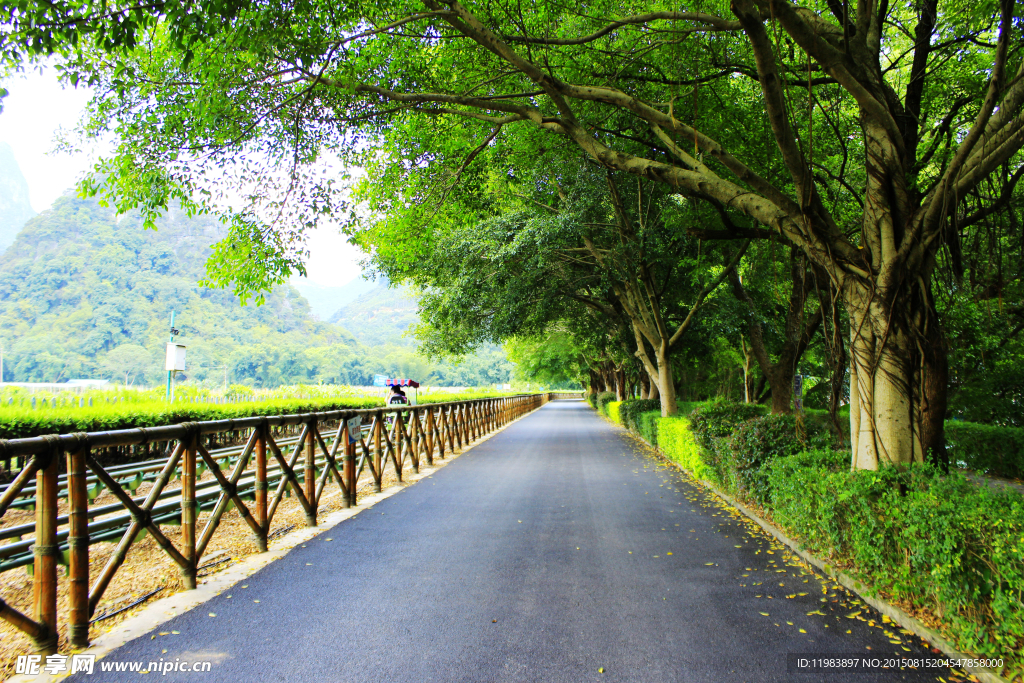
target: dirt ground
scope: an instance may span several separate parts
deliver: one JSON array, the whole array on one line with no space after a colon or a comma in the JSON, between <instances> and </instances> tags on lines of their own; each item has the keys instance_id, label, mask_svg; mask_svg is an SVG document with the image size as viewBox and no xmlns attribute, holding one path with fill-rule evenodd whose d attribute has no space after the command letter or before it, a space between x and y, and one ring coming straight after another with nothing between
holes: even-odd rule
<instances>
[{"instance_id":1,"label":"dirt ground","mask_svg":"<svg viewBox=\"0 0 1024 683\"><path fill-rule=\"evenodd\" d=\"M184 590L178 567L148 533L133 544L123 564L114 577L97 607L94 617L115 611L155 590L161 589L141 604L90 625L90 641L110 630L142 609L152 600L166 597ZM253 533L237 510L232 508L224 514L200 562L199 582L204 583L203 577L230 567L237 561L258 552ZM0 574L0 598L22 613L32 615L32 578L25 567ZM6 621L0 620L0 681L14 674L17 655L33 653L29 638ZM285 497L272 518L270 534L293 525L296 530L305 527L305 516L296 498ZM72 652L67 640L68 587L67 567L58 566L58 598L59 652ZM117 545L117 540L90 546L90 586L99 576ZM340 488L329 479L319 505L319 519L343 507ZM0 529L34 521L34 512L11 508L0 521ZM365 471L356 487L360 498L373 492L373 480ZM161 525L160 530L177 545L182 533L179 526ZM398 483L393 467L385 467L382 485L385 489ZM97 506L118 502L113 495L105 490L90 506ZM200 511L195 534L200 537L211 511ZM146 481L132 496L145 495L152 485ZM67 500L62 498L58 514L67 514ZM450 460L450 456L435 460L435 466L442 466ZM166 490L176 490L178 482L172 482ZM209 481L214 478L208 473L199 481ZM412 471L407 461L404 469L407 474ZM272 487L268 497L272 501L275 491ZM274 548L275 539L271 539L269 547Z\"/></svg>"}]
</instances>

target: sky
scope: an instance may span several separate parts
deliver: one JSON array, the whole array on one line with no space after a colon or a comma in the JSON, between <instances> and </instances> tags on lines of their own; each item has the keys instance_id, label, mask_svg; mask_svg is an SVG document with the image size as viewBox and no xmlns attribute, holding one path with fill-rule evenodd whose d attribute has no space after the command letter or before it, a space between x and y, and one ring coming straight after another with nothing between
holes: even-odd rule
<instances>
[{"instance_id":1,"label":"sky","mask_svg":"<svg viewBox=\"0 0 1024 683\"><path fill-rule=\"evenodd\" d=\"M48 69L41 74L37 72L4 80L1 84L11 93L3 101L3 111L0 115L0 140L9 144L28 184L31 204L37 213L45 210L88 171L101 149L87 150L74 155L53 153L55 136L60 129L71 130L76 125L91 94L88 88L63 88L52 71ZM324 226L311 235L309 243L311 255L307 265L307 282L325 287L345 285L359 275L361 270L357 262L364 257L361 251L347 243L336 227Z\"/></svg>"}]
</instances>

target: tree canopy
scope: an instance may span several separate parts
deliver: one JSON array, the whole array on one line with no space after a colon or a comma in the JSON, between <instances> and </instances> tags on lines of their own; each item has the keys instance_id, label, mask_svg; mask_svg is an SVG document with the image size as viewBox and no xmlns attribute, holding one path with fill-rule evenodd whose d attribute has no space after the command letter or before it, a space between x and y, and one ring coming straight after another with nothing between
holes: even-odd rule
<instances>
[{"instance_id":1,"label":"tree canopy","mask_svg":"<svg viewBox=\"0 0 1024 683\"><path fill-rule=\"evenodd\" d=\"M365 231L367 245L402 251L408 265L427 259L436 245L434 224L467 230L495 217L476 190L497 183L525 160L558 169L569 155L611 174L639 177L702 207L718 221L701 240L774 237L796 252L847 318L853 464L868 468L922 460L942 443L949 359L933 283L947 251L956 278L959 244L981 222L1014 203L1024 143L1024 61L1018 3L923 0L917 3L760 0L711 1L685 8L660 3L532 4L425 0L342 5L315 2L258 4L218 13L212 28L184 47L175 19L144 25L145 38L124 52L96 40L67 55L65 75L95 84L99 91L85 133L112 132L118 145L90 190L104 193L120 209L139 208L147 221L172 199L195 211L219 207L231 230L214 252L209 281L234 286L243 297L267 290L302 265L305 234L327 214ZM339 189L348 179L328 163L362 167L377 186L363 205ZM557 181L522 191L529 202L552 206Z\"/></svg>"}]
</instances>

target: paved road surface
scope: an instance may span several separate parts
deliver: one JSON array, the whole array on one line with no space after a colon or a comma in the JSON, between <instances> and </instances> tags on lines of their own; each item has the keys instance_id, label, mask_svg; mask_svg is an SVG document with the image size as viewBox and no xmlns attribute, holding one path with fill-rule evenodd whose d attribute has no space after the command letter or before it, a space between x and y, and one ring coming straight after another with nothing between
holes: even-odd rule
<instances>
[{"instance_id":1,"label":"paved road surface","mask_svg":"<svg viewBox=\"0 0 1024 683\"><path fill-rule=\"evenodd\" d=\"M893 670L831 676L787 671L787 655L928 656L920 641L881 624L881 616L854 603L854 597L788 563L781 547L645 451L622 430L603 421L581 401L553 402L484 442L432 476L371 507L258 572L241 585L160 628L181 634L136 639L100 661L213 660L212 671L202 674L169 673L160 680L218 681L420 682L493 681L553 683L591 681L681 682L852 681L950 680L948 671ZM77 681L139 680L139 674L96 672Z\"/></svg>"}]
</instances>

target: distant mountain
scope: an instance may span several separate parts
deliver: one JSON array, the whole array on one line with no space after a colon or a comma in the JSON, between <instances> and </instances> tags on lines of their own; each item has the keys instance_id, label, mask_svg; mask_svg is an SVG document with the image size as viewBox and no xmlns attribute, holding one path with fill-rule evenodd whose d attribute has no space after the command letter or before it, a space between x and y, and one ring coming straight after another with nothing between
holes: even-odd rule
<instances>
[{"instance_id":1,"label":"distant mountain","mask_svg":"<svg viewBox=\"0 0 1024 683\"><path fill-rule=\"evenodd\" d=\"M28 185L14 157L13 151L7 143L0 142L0 254L13 243L17 234L29 219L36 215L29 202L29 190Z\"/></svg>"},{"instance_id":2,"label":"distant mountain","mask_svg":"<svg viewBox=\"0 0 1024 683\"><path fill-rule=\"evenodd\" d=\"M329 322L340 324L350 331L361 343L373 346L378 346L390 343L405 346L415 346L415 340L406 334L419 320L417 313L419 301L404 287L393 288L391 284L386 278L380 277L369 290L338 310L329 318Z\"/></svg>"},{"instance_id":3,"label":"distant mountain","mask_svg":"<svg viewBox=\"0 0 1024 683\"><path fill-rule=\"evenodd\" d=\"M150 386L162 384L164 351L172 309L179 340L187 346L187 370L180 380L219 388L225 381L264 387L302 383L369 385L375 374L415 378L437 386L477 386L509 381L511 367L500 350L488 349L457 365L427 361L416 353L413 339L400 337L416 320L416 300L403 290L390 290L386 281L352 283L343 289L371 286L338 311L336 318L358 330L359 340L340 326L316 320L305 298L293 286L279 286L266 296L266 304L243 306L230 291L199 286L212 245L224 236L224 227L209 217L190 218L174 209L157 222L158 231L144 231L137 215L118 216L91 200L82 200L68 192L43 213L29 220L0 259L0 338L5 382L57 382L72 378L97 378Z\"/></svg>"},{"instance_id":4,"label":"distant mountain","mask_svg":"<svg viewBox=\"0 0 1024 683\"><path fill-rule=\"evenodd\" d=\"M230 291L198 287L211 246L224 235L223 226L210 218L189 219L183 212L171 210L158 224L158 231L145 231L136 215L118 216L91 200L81 200L68 192L48 210L30 220L0 259L0 336L5 344L5 381L59 381L72 377L98 377L149 384L160 382L171 311L176 311L175 326L182 331L177 339L188 346L188 378L223 378L225 365L230 379L269 387L284 382L323 380L360 383L370 372L348 376L345 363L360 356L357 342L341 328L313 320L307 302L291 286L278 287L267 296L264 306L242 306Z\"/></svg>"},{"instance_id":5,"label":"distant mountain","mask_svg":"<svg viewBox=\"0 0 1024 683\"><path fill-rule=\"evenodd\" d=\"M288 283L301 293L309 303L312 312L319 320L327 320L342 307L374 288L375 283L364 279L360 276L341 286L323 286L314 284L303 278L295 277Z\"/></svg>"}]
</instances>

